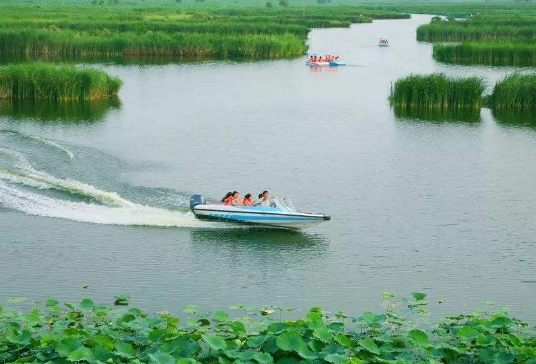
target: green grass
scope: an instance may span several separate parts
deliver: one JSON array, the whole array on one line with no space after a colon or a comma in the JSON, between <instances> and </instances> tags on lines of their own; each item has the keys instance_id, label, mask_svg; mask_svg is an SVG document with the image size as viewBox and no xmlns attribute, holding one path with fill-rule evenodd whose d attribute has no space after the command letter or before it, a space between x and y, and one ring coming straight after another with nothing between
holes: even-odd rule
<instances>
[{"instance_id":1,"label":"green grass","mask_svg":"<svg viewBox=\"0 0 536 364\"><path fill-rule=\"evenodd\" d=\"M523 67L536 65L536 43L526 43L502 41L496 41L492 42L463 42L460 44L433 44L433 58L440 62L454 64L470 65L474 64L494 66L512 66Z\"/></svg>"},{"instance_id":2,"label":"green grass","mask_svg":"<svg viewBox=\"0 0 536 364\"><path fill-rule=\"evenodd\" d=\"M397 80L391 88L390 101L392 105L401 108L434 109L453 109L468 108L477 109L482 106L482 96L485 86L482 78L475 77L465 78L450 78L443 74L432 74L430 75L412 75Z\"/></svg>"},{"instance_id":3,"label":"green grass","mask_svg":"<svg viewBox=\"0 0 536 364\"><path fill-rule=\"evenodd\" d=\"M516 73L505 77L502 81L497 82L491 95L490 102L492 108L498 110L536 110L536 74L524 74Z\"/></svg>"},{"instance_id":4,"label":"green grass","mask_svg":"<svg viewBox=\"0 0 536 364\"><path fill-rule=\"evenodd\" d=\"M39 100L62 101L100 100L116 96L122 83L119 79L111 77L102 71L90 68L80 69L70 66L58 66L41 63L31 63L27 64L14 64L0 67L0 99L17 100Z\"/></svg>"},{"instance_id":5,"label":"green grass","mask_svg":"<svg viewBox=\"0 0 536 364\"><path fill-rule=\"evenodd\" d=\"M15 57L47 58L54 54L70 59L94 56L116 57L121 56L170 56L179 59L187 58L208 59L278 59L303 55L307 49L305 41L311 27L349 27L351 23L370 22L374 19L395 18L408 18L410 14L348 5L320 6L313 5L267 8L263 2L243 4L235 3L212 2L194 4L190 2L178 3L137 2L97 5L92 5L88 2L74 1L70 3L55 1L48 3L38 3L31 1L19 4L8 1L0 13L0 54Z\"/></svg>"}]
</instances>

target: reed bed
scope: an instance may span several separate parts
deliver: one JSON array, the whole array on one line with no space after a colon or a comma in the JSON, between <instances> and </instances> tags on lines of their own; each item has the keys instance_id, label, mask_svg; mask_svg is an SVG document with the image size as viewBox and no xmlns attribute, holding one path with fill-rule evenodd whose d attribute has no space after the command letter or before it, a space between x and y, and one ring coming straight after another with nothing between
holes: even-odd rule
<instances>
[{"instance_id":1,"label":"reed bed","mask_svg":"<svg viewBox=\"0 0 536 364\"><path fill-rule=\"evenodd\" d=\"M536 65L536 43L526 43L514 42L499 41L495 42L464 42L452 45L448 44L433 44L433 58L440 62L466 65L475 64L495 66L518 66L520 67Z\"/></svg>"},{"instance_id":2,"label":"reed bed","mask_svg":"<svg viewBox=\"0 0 536 364\"><path fill-rule=\"evenodd\" d=\"M60 6L61 1L56 1L35 7L16 5L9 0L0 15L0 54L16 56L25 55L61 55L67 58L94 56L107 57L141 55L195 58L271 59L293 57L303 55L307 49L305 42L310 27L349 27L351 23L370 22L374 19L397 18L409 18L409 13L402 14L391 10L371 9L356 6L340 5L328 7L312 5L284 8L277 6L269 8L251 3L247 5L214 3L200 4L163 4L153 1L141 2L136 6L130 5L84 6L80 0Z\"/></svg>"},{"instance_id":3,"label":"reed bed","mask_svg":"<svg viewBox=\"0 0 536 364\"><path fill-rule=\"evenodd\" d=\"M497 82L490 97L490 104L493 109L500 110L536 110L536 74L526 74L514 73Z\"/></svg>"},{"instance_id":4,"label":"reed bed","mask_svg":"<svg viewBox=\"0 0 536 364\"><path fill-rule=\"evenodd\" d=\"M0 67L0 99L25 100L71 101L94 100L100 100L116 96L122 83L118 78L111 77L101 70L91 69L79 69L72 66L58 66L41 63L30 63L26 64L14 64Z\"/></svg>"},{"instance_id":5,"label":"reed bed","mask_svg":"<svg viewBox=\"0 0 536 364\"><path fill-rule=\"evenodd\" d=\"M247 34L243 35L200 33L173 34L154 32L139 34L126 32L100 36L86 34L82 36L74 32L59 32L5 31L0 31L0 53L7 54L57 54L66 56L111 55L169 55L182 57L223 58L281 58L295 56L303 54L307 48L303 41L291 34L275 35L255 35Z\"/></svg>"},{"instance_id":6,"label":"reed bed","mask_svg":"<svg viewBox=\"0 0 536 364\"><path fill-rule=\"evenodd\" d=\"M530 25L506 26L499 26L487 24L474 24L470 22L457 21L443 22L435 22L430 24L422 25L417 28L417 40L429 42L450 42L473 41L504 40L536 40L536 16L533 20L534 24Z\"/></svg>"},{"instance_id":7,"label":"reed bed","mask_svg":"<svg viewBox=\"0 0 536 364\"><path fill-rule=\"evenodd\" d=\"M392 105L401 108L430 109L453 109L468 108L476 109L482 107L482 94L485 88L483 79L478 77L460 78L450 78L440 72L439 74L423 75L412 75L397 80L391 88L390 101Z\"/></svg>"}]
</instances>

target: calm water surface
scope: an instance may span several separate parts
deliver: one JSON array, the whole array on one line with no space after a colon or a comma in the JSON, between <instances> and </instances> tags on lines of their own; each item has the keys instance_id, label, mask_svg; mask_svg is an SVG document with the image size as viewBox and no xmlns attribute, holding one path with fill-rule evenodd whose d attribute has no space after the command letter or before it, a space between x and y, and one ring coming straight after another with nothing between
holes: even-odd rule
<instances>
[{"instance_id":1,"label":"calm water surface","mask_svg":"<svg viewBox=\"0 0 536 364\"><path fill-rule=\"evenodd\" d=\"M23 295L39 301L49 297L75 301L87 297L110 303L115 295L130 293L133 304L151 310L167 309L176 312L189 303L211 311L234 304L273 304L306 310L313 306L360 315L364 310L380 311L381 292L389 291L404 297L417 290L428 293L431 301L445 301L435 312L458 313L480 307L486 299L511 307L512 313L526 319L533 319L532 303L536 300L536 219L534 215L536 179L536 128L529 117L513 123L497 119L485 108L477 121L440 121L396 117L387 100L391 83L410 73L444 72L450 75L483 77L491 90L495 82L514 69L438 65L431 57L431 45L415 42L415 27L429 21L429 16L415 16L410 20L378 21L345 29L312 30L309 38L311 50L338 54L350 65L338 68L308 68L301 59L259 62L211 62L144 66L102 65L98 66L125 81L117 102L52 111L45 107L0 107L0 299ZM263 231L195 220L186 203L191 193L201 193L213 201L235 188L243 194L270 190L273 195L288 196L302 210L332 214L333 220L303 232ZM380 36L388 36L392 46L381 49L375 44Z\"/></svg>"}]
</instances>

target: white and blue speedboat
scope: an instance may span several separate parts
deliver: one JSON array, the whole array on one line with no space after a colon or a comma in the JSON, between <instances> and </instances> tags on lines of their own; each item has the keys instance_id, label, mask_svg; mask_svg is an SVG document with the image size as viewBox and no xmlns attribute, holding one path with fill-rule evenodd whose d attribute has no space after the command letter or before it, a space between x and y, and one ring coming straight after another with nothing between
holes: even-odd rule
<instances>
[{"instance_id":1,"label":"white and blue speedboat","mask_svg":"<svg viewBox=\"0 0 536 364\"><path fill-rule=\"evenodd\" d=\"M331 217L320 213L310 213L298 211L288 199L274 197L270 199L270 206L232 206L220 204L207 204L204 197L198 194L190 196L190 207L196 218L217 221L235 222L250 225L281 228L296 229L303 229L331 219Z\"/></svg>"}]
</instances>

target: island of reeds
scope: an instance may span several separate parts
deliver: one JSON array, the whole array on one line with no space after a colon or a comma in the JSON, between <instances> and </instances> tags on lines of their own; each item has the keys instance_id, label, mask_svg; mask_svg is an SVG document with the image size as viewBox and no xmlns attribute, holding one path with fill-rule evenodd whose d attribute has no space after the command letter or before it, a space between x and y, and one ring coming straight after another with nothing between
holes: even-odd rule
<instances>
[{"instance_id":1,"label":"island of reeds","mask_svg":"<svg viewBox=\"0 0 536 364\"><path fill-rule=\"evenodd\" d=\"M196 306L187 306L182 312L188 316L184 321L168 312L149 314L138 308L128 308L128 296L116 297L115 307L96 303L89 298L77 303L61 303L54 299L48 299L42 304L24 305L24 298L9 298L8 305L0 306L0 361L7 363L114 363L195 364L199 363L244 364L305 364L309 363L330 364L391 363L520 363L533 364L536 356L536 331L525 322L509 315L503 310L486 310L449 316L436 323L423 323L427 303L426 294L414 292L411 299L387 299L385 312L378 314L368 311L356 317L339 312L332 314L316 306L297 319L283 319L290 309L273 306L254 308L234 306L235 313L222 310L205 313L198 312ZM397 305L410 308L410 312L402 312Z\"/></svg>"},{"instance_id":2,"label":"island of reeds","mask_svg":"<svg viewBox=\"0 0 536 364\"><path fill-rule=\"evenodd\" d=\"M100 70L88 68L77 68L71 65L65 65L57 66L52 64L38 63L20 63L0 67L0 98L15 101L37 100L60 101L78 101L99 100L116 97L122 83L118 78L112 77Z\"/></svg>"},{"instance_id":3,"label":"island of reeds","mask_svg":"<svg viewBox=\"0 0 536 364\"><path fill-rule=\"evenodd\" d=\"M311 27L348 27L353 23L371 22L375 19L395 18L409 18L409 14L387 10L371 9L351 5L319 6L313 3L301 6L293 3L261 2L248 1L244 3L180 1L176 2L134 1L127 3L107 1L84 2L75 0L65 4L55 1L37 6L23 5L7 0L0 13L0 55L6 56L35 58L58 55L71 59L94 57L140 56L171 57L183 59L276 59L303 55L307 51L306 38Z\"/></svg>"},{"instance_id":4,"label":"island of reeds","mask_svg":"<svg viewBox=\"0 0 536 364\"><path fill-rule=\"evenodd\" d=\"M456 78L448 77L444 74L440 74L422 75L411 75L397 80L391 88L390 101L392 105L401 108L412 109L479 109L483 104L483 99L482 94L485 88L483 79L478 77L460 78Z\"/></svg>"},{"instance_id":5,"label":"island of reeds","mask_svg":"<svg viewBox=\"0 0 536 364\"><path fill-rule=\"evenodd\" d=\"M536 15L530 16L516 14L512 15L496 14L498 15L481 15L458 19L441 20L435 17L430 24L420 26L417 30L417 39L423 41L434 42L433 49L433 56L437 61L454 64L476 64L498 66L536 66Z\"/></svg>"}]
</instances>

